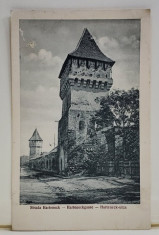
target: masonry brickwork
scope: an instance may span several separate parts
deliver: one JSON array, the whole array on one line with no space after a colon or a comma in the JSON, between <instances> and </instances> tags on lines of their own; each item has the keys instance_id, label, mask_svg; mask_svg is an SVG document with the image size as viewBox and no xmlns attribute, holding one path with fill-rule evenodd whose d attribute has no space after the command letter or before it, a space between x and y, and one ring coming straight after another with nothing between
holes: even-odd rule
<instances>
[{"instance_id":1,"label":"masonry brickwork","mask_svg":"<svg viewBox=\"0 0 159 235\"><path fill-rule=\"evenodd\" d=\"M106 97L113 83L112 74L112 67L115 62L108 58L100 51L91 34L85 29L75 51L69 54L66 59L60 73L60 96L62 100L62 116L59 122L58 144L59 152L59 169L62 173L68 166L69 158L71 158L71 151L77 146L87 141L91 130L90 124L90 120L91 120L96 111L100 109L100 101L102 97Z\"/></svg>"}]
</instances>

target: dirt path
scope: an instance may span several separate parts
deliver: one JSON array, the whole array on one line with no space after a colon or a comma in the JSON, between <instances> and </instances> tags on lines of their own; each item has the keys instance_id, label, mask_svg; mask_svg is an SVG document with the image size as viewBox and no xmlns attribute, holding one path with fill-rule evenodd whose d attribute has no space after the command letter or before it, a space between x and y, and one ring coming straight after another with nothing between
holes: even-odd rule
<instances>
[{"instance_id":1,"label":"dirt path","mask_svg":"<svg viewBox=\"0 0 159 235\"><path fill-rule=\"evenodd\" d=\"M108 177L104 176L96 177L85 177L69 178L65 179L56 177L47 176L37 172L26 169L22 169L21 176L21 195L20 200L22 204L95 204L93 203L102 204L134 204L139 203L139 184L134 182L132 179L121 179L114 177Z\"/></svg>"}]
</instances>

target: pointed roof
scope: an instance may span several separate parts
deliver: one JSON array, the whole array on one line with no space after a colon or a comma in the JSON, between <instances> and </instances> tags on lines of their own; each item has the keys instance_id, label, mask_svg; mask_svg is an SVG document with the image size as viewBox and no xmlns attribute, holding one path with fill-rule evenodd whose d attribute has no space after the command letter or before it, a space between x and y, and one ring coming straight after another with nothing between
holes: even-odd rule
<instances>
[{"instance_id":1,"label":"pointed roof","mask_svg":"<svg viewBox=\"0 0 159 235\"><path fill-rule=\"evenodd\" d=\"M99 48L95 41L90 33L87 28L85 28L81 37L78 44L77 45L76 49L71 53L69 53L63 65L59 75L59 78L61 78L63 72L69 58L72 57L82 58L95 60L104 62L108 63L112 66L114 65L115 61L114 61L109 58L104 54L102 52Z\"/></svg>"},{"instance_id":2,"label":"pointed roof","mask_svg":"<svg viewBox=\"0 0 159 235\"><path fill-rule=\"evenodd\" d=\"M90 33L86 27L83 32L83 34L75 50L71 53L69 55L77 57L87 58L89 59L93 59L110 63L114 63L115 62L102 53L102 51L101 51L93 38L93 37Z\"/></svg>"},{"instance_id":3,"label":"pointed roof","mask_svg":"<svg viewBox=\"0 0 159 235\"><path fill-rule=\"evenodd\" d=\"M37 141L43 141L39 134L37 130L37 127L34 131L32 137L28 140L30 141L34 141L32 140Z\"/></svg>"}]
</instances>

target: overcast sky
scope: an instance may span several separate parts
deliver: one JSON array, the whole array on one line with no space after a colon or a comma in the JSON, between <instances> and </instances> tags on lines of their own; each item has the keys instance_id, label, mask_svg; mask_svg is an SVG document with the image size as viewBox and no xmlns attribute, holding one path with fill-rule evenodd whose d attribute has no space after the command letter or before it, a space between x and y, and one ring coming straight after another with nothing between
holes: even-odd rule
<instances>
[{"instance_id":1,"label":"overcast sky","mask_svg":"<svg viewBox=\"0 0 159 235\"><path fill-rule=\"evenodd\" d=\"M87 28L93 36L103 53L116 62L113 68L113 72L112 74L114 83L112 89L128 89L139 86L139 68L140 46L140 20L77 20L71 21L67 20L63 21L49 20L20 20L19 28L20 40L20 54L21 62L20 66L21 88L21 154L29 154L28 140L31 136L35 128L37 128L43 140L43 151L48 151L53 148L54 134L57 142L57 120L59 120L61 116L61 101L59 97L59 83L60 81L58 77L61 67L68 53L72 52L76 47L84 29Z\"/></svg>"}]
</instances>

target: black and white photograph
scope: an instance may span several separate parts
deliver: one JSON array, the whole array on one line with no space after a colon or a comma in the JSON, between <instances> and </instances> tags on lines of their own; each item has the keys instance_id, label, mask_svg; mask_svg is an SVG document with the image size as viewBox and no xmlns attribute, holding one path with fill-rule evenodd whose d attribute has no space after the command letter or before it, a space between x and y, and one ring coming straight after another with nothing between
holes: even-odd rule
<instances>
[{"instance_id":1,"label":"black and white photograph","mask_svg":"<svg viewBox=\"0 0 159 235\"><path fill-rule=\"evenodd\" d=\"M140 69L140 19L68 20L33 20L21 19L19 23L20 81L20 200L20 205L55 204L140 204L140 160L139 105L140 89L139 85Z\"/></svg>"}]
</instances>

